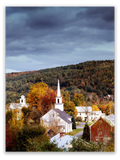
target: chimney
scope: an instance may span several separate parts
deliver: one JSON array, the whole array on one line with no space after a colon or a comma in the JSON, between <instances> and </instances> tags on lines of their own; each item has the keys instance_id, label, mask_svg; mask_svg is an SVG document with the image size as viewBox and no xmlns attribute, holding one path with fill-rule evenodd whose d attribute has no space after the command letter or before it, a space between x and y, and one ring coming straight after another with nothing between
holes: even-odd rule
<instances>
[{"instance_id":1,"label":"chimney","mask_svg":"<svg viewBox=\"0 0 120 160\"><path fill-rule=\"evenodd\" d=\"M64 133L62 132L60 132L60 138L64 136Z\"/></svg>"}]
</instances>

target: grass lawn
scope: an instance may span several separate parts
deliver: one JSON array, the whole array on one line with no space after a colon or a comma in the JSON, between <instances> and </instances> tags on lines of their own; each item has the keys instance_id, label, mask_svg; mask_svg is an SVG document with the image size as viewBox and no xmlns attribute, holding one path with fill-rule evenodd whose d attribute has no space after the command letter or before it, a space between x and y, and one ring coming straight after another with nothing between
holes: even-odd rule
<instances>
[{"instance_id":1,"label":"grass lawn","mask_svg":"<svg viewBox=\"0 0 120 160\"><path fill-rule=\"evenodd\" d=\"M88 126L92 125L94 122L90 121L89 123L88 121ZM82 127L86 126L84 125L80 126Z\"/></svg>"},{"instance_id":2,"label":"grass lawn","mask_svg":"<svg viewBox=\"0 0 120 160\"><path fill-rule=\"evenodd\" d=\"M92 125L94 122L93 123L92 121L88 123L88 126Z\"/></svg>"},{"instance_id":3,"label":"grass lawn","mask_svg":"<svg viewBox=\"0 0 120 160\"><path fill-rule=\"evenodd\" d=\"M72 129L74 130L67 135L69 135L73 136L74 135L83 130L84 129Z\"/></svg>"}]
</instances>

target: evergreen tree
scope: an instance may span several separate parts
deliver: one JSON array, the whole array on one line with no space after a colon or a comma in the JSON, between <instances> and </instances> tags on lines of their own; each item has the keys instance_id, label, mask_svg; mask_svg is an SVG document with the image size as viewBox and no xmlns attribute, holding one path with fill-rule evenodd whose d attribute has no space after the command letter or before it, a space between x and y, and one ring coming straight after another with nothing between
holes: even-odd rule
<instances>
[{"instance_id":1,"label":"evergreen tree","mask_svg":"<svg viewBox=\"0 0 120 160\"><path fill-rule=\"evenodd\" d=\"M72 129L76 129L76 122L74 117L72 113L70 113L70 116L72 116L72 120L71 118L72 122Z\"/></svg>"},{"instance_id":2,"label":"evergreen tree","mask_svg":"<svg viewBox=\"0 0 120 160\"><path fill-rule=\"evenodd\" d=\"M83 139L87 140L85 141L90 141L90 129L87 123L86 123L84 128L83 131Z\"/></svg>"}]
</instances>

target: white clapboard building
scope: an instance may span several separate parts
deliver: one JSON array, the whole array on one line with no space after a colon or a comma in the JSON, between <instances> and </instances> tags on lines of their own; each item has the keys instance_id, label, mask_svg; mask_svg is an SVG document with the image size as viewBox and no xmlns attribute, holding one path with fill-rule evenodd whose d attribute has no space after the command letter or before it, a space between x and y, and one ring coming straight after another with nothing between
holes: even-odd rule
<instances>
[{"instance_id":1,"label":"white clapboard building","mask_svg":"<svg viewBox=\"0 0 120 160\"><path fill-rule=\"evenodd\" d=\"M48 127L49 129L49 126L53 125L55 122L57 126L58 127L60 128L60 132L64 132L67 133L72 131L72 127L71 116L68 115L64 110L64 104L62 102L62 98L60 90L60 86L59 81L58 79L57 93L56 102L54 108L55 109L52 109L49 111L44 115L40 118L40 120L41 124L42 124Z\"/></svg>"}]
</instances>

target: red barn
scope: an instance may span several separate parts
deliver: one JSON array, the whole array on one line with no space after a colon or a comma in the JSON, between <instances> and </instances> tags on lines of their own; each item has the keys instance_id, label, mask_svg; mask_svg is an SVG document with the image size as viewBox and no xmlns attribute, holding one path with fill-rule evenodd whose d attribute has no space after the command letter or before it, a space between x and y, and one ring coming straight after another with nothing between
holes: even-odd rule
<instances>
[{"instance_id":1,"label":"red barn","mask_svg":"<svg viewBox=\"0 0 120 160\"><path fill-rule=\"evenodd\" d=\"M114 120L112 120L111 121L110 116L101 116L94 124L90 126L90 141L96 142L101 141L105 142L105 141L109 140L111 136L110 133L112 130L114 133Z\"/></svg>"}]
</instances>

